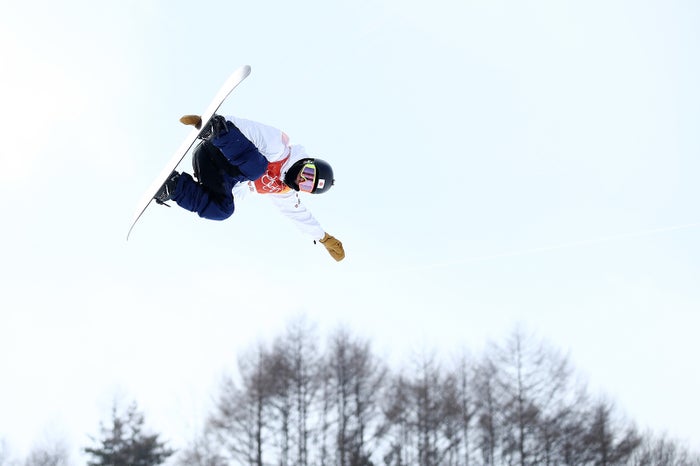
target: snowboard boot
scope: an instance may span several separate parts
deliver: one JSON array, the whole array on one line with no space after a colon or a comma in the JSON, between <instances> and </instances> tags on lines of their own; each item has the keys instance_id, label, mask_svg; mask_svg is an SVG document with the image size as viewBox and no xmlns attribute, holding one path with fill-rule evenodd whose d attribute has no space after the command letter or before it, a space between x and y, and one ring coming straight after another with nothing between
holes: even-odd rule
<instances>
[{"instance_id":1,"label":"snowboard boot","mask_svg":"<svg viewBox=\"0 0 700 466\"><path fill-rule=\"evenodd\" d=\"M228 133L229 129L228 128L226 119L220 115L214 114L208 123L204 127L201 131L198 137L199 139L210 140L224 134Z\"/></svg>"},{"instance_id":2,"label":"snowboard boot","mask_svg":"<svg viewBox=\"0 0 700 466\"><path fill-rule=\"evenodd\" d=\"M154 197L156 203L167 206L165 202L172 199L175 190L177 186L178 180L180 175L177 171L173 171L166 181L161 187Z\"/></svg>"}]
</instances>

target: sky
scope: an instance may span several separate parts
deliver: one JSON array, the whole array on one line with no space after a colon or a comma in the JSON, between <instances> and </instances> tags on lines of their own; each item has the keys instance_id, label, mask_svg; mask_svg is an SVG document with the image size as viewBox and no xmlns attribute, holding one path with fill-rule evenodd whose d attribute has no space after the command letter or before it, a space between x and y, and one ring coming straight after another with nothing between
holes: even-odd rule
<instances>
[{"instance_id":1,"label":"sky","mask_svg":"<svg viewBox=\"0 0 700 466\"><path fill-rule=\"evenodd\" d=\"M180 448L198 433L222 375L234 372L237 355L256 342L278 336L292 317L303 314L325 334L342 324L371 340L378 352L398 364L426 346L446 354L466 346L477 352L489 341L502 341L519 324L566 353L594 391L609 396L637 424L700 448L697 357L700 302L700 188L696 180L700 171L700 5L692 0L492 1L216 1L65 0L61 2L0 0L0 214L4 222L0 232L0 436L18 458L37 444L65 439L76 458L108 416L114 400L137 401L149 425ZM202 112L231 71L247 63L253 71L224 104L221 111L276 126L334 167L337 185L325 195L304 199L326 230L343 242L348 257L338 264L276 211L269 201L249 195L226 222L205 221L181 209L151 206L126 242L126 233L137 202L190 130L177 122L182 114Z\"/></svg>"}]
</instances>

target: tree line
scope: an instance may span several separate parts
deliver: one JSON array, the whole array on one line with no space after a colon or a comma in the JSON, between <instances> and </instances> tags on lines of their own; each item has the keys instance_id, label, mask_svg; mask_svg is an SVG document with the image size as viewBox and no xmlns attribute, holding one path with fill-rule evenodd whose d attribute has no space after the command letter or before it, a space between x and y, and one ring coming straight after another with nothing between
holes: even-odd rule
<instances>
[{"instance_id":1,"label":"tree line","mask_svg":"<svg viewBox=\"0 0 700 466\"><path fill-rule=\"evenodd\" d=\"M179 465L221 466L233 463L245 465L322 466L418 465L422 466L533 465L700 465L700 457L677 443L650 433L643 433L606 398L592 395L576 376L568 357L518 328L501 344L490 343L479 357L465 353L445 364L432 353L417 355L402 369L392 371L374 351L369 340L355 336L344 327L333 332L322 349L315 327L302 318L291 322L285 332L269 344L259 343L240 357L237 377L230 376L222 384L206 426L200 437L179 454Z\"/></svg>"},{"instance_id":2,"label":"tree line","mask_svg":"<svg viewBox=\"0 0 700 466\"><path fill-rule=\"evenodd\" d=\"M370 340L356 336L342 326L322 342L314 326L300 317L270 343L259 342L244 352L238 361L238 372L225 378L214 397L215 403L199 436L177 452L144 426L144 416L133 402L124 412L114 407L110 421L100 426L100 432L83 450L88 458L87 466L153 466L161 464L200 466L248 465L311 466L406 466L492 466L568 465L577 466L700 466L700 456L680 443L650 432L642 432L619 411L612 400L590 394L585 384L578 379L568 357L517 327L502 344L491 343L477 356L464 352L447 363L428 352L413 356L403 368L394 371L374 352ZM24 461L10 460L5 445L0 440L0 466L69 466L67 450L59 444L33 450Z\"/></svg>"}]
</instances>

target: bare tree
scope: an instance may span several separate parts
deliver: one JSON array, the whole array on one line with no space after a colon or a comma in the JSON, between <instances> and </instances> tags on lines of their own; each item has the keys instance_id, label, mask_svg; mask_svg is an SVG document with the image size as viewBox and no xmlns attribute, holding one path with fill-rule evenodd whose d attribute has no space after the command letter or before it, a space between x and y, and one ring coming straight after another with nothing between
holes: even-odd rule
<instances>
[{"instance_id":1,"label":"bare tree","mask_svg":"<svg viewBox=\"0 0 700 466\"><path fill-rule=\"evenodd\" d=\"M315 328L303 317L299 317L290 322L284 335L276 340L273 351L274 360L273 367L276 390L275 395L279 399L283 417L292 415L295 426L294 439L296 443L296 460L294 464L301 466L307 466L309 459L309 443L312 434L310 420L311 411L317 399L318 391L321 384L320 370L321 358L319 353ZM288 428L289 416L286 427Z\"/></svg>"},{"instance_id":2,"label":"bare tree","mask_svg":"<svg viewBox=\"0 0 700 466\"><path fill-rule=\"evenodd\" d=\"M457 385L457 389L459 420L459 427L461 431L461 442L458 446L458 451L461 450L462 462L463 466L470 466L471 462L473 424L477 410L475 390L475 366L472 358L467 352L462 352L458 360L454 373L455 381Z\"/></svg>"},{"instance_id":3,"label":"bare tree","mask_svg":"<svg viewBox=\"0 0 700 466\"><path fill-rule=\"evenodd\" d=\"M270 407L269 402L271 394L270 390L272 386L269 369L269 352L260 344L255 350L245 355L239 359L239 366L242 382L242 389L230 378L224 380L214 414L210 417L209 426L232 456L240 461L250 465L263 466L263 458L264 448L267 443L266 430L270 424Z\"/></svg>"},{"instance_id":4,"label":"bare tree","mask_svg":"<svg viewBox=\"0 0 700 466\"><path fill-rule=\"evenodd\" d=\"M613 416L614 406L608 401L599 401L592 408L590 414L586 432L583 439L587 449L589 462L596 466L606 466L624 464L630 459L635 450L641 444L641 439L632 423L622 427L622 422L616 420Z\"/></svg>"},{"instance_id":5,"label":"bare tree","mask_svg":"<svg viewBox=\"0 0 700 466\"><path fill-rule=\"evenodd\" d=\"M381 430L379 402L386 373L385 367L373 354L368 341L351 338L350 333L345 329L341 328L332 335L325 363L329 383L334 395L331 399L336 412L335 424L337 464L341 466L351 465L356 466L367 464L372 453L371 447L381 434Z\"/></svg>"},{"instance_id":6,"label":"bare tree","mask_svg":"<svg viewBox=\"0 0 700 466\"><path fill-rule=\"evenodd\" d=\"M24 463L25 466L68 466L70 457L68 448L64 442L60 441L54 441L45 445L35 446L30 452Z\"/></svg>"},{"instance_id":7,"label":"bare tree","mask_svg":"<svg viewBox=\"0 0 700 466\"><path fill-rule=\"evenodd\" d=\"M568 359L544 343L526 335L522 328L516 328L503 346L496 347L494 351L499 369L498 374L498 385L506 428L504 432L504 453L513 457L519 466L526 466L552 463L559 430L558 420L562 419L562 415L571 408L570 391L572 387L572 370Z\"/></svg>"},{"instance_id":8,"label":"bare tree","mask_svg":"<svg viewBox=\"0 0 700 466\"><path fill-rule=\"evenodd\" d=\"M416 463L411 453L412 433L411 425L409 385L407 380L401 375L393 377L386 392L384 403L385 430L388 434L388 450L384 456L384 461L387 466L402 466Z\"/></svg>"},{"instance_id":9,"label":"bare tree","mask_svg":"<svg viewBox=\"0 0 700 466\"><path fill-rule=\"evenodd\" d=\"M456 373L447 373L439 382L437 387L439 399L439 414L440 418L437 424L438 430L434 436L434 442L437 448L437 464L449 466L457 466L461 459L460 448L463 443L462 437L464 424L463 421L462 398L460 390L460 382Z\"/></svg>"},{"instance_id":10,"label":"bare tree","mask_svg":"<svg viewBox=\"0 0 700 466\"><path fill-rule=\"evenodd\" d=\"M417 357L410 369L411 376L401 375L394 378L385 410L386 419L389 424L390 449L385 458L385 463L394 465L405 464L418 464L423 466L444 465L454 465L459 463L459 447L462 443L463 421L463 398L460 392L460 381L455 372L444 373L433 354L424 354Z\"/></svg>"},{"instance_id":11,"label":"bare tree","mask_svg":"<svg viewBox=\"0 0 700 466\"><path fill-rule=\"evenodd\" d=\"M496 454L500 445L500 440L502 422L501 415L501 403L498 397L497 382L497 365L486 355L477 368L475 380L476 408L478 440L478 447L481 453L482 464L491 466L496 464Z\"/></svg>"},{"instance_id":12,"label":"bare tree","mask_svg":"<svg viewBox=\"0 0 700 466\"><path fill-rule=\"evenodd\" d=\"M216 442L210 429L206 429L203 434L194 439L189 446L179 452L176 464L179 466L227 466L230 462L222 455L218 442Z\"/></svg>"},{"instance_id":13,"label":"bare tree","mask_svg":"<svg viewBox=\"0 0 700 466\"><path fill-rule=\"evenodd\" d=\"M268 388L269 396L268 403L272 410L270 429L279 451L278 465L283 466L289 465L291 453L292 446L292 421L294 400L293 393L293 386L292 363L284 348L280 344L275 344L266 366L269 373L269 384Z\"/></svg>"},{"instance_id":14,"label":"bare tree","mask_svg":"<svg viewBox=\"0 0 700 466\"><path fill-rule=\"evenodd\" d=\"M334 401L332 383L332 373L331 369L328 365L322 364L318 374L321 388L320 399L320 409L318 439L319 450L317 463L324 466L334 463L330 453L332 446L329 445L329 439L332 434L332 414Z\"/></svg>"},{"instance_id":15,"label":"bare tree","mask_svg":"<svg viewBox=\"0 0 700 466\"><path fill-rule=\"evenodd\" d=\"M558 392L553 392L553 396L548 403L543 403L535 436L540 445L542 459L540 463L547 466L561 464L569 466L585 465L586 447L584 439L586 431L587 408L590 404L585 385L579 383L572 378L568 378L568 383L564 383Z\"/></svg>"},{"instance_id":16,"label":"bare tree","mask_svg":"<svg viewBox=\"0 0 700 466\"><path fill-rule=\"evenodd\" d=\"M442 383L441 369L435 360L434 355L422 355L416 363L414 379L410 383L410 392L414 409L413 414L413 425L417 436L418 448L418 463L423 466L433 466L440 463L445 452L450 449L451 445L441 446L440 432L445 419L440 389Z\"/></svg>"},{"instance_id":17,"label":"bare tree","mask_svg":"<svg viewBox=\"0 0 700 466\"><path fill-rule=\"evenodd\" d=\"M643 437L639 447L636 450L628 463L631 466L700 466L700 455L691 453L687 447L676 441L672 441L665 435L659 436L655 436L651 433L647 433Z\"/></svg>"},{"instance_id":18,"label":"bare tree","mask_svg":"<svg viewBox=\"0 0 700 466\"><path fill-rule=\"evenodd\" d=\"M382 425L377 420L380 414L379 403L387 372L386 366L372 353L370 342L366 340L356 340L352 346L351 359L353 369L352 399L354 406L354 417L356 425L355 441L353 451L353 465L362 465L370 463L369 458L371 454L372 445L383 436Z\"/></svg>"}]
</instances>

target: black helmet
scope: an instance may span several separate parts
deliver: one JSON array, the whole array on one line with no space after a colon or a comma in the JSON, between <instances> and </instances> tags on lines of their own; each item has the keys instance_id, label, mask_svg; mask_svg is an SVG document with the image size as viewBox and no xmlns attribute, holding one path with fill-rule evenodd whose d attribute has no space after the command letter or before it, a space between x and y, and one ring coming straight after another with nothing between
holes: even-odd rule
<instances>
[{"instance_id":1,"label":"black helmet","mask_svg":"<svg viewBox=\"0 0 700 466\"><path fill-rule=\"evenodd\" d=\"M298 175L305 165L310 164L314 166L316 170L316 175L313 187L312 194L319 194L328 191L334 183L334 176L332 168L326 161L316 158L304 158L294 163L286 173L284 177L284 183L299 192L299 187L296 181Z\"/></svg>"}]
</instances>

